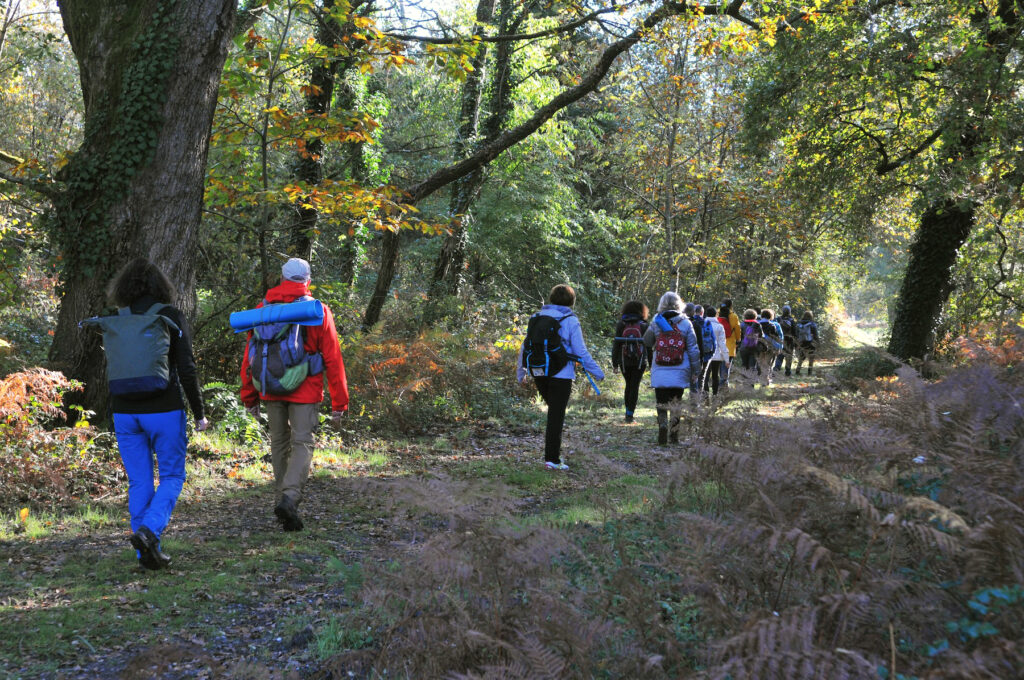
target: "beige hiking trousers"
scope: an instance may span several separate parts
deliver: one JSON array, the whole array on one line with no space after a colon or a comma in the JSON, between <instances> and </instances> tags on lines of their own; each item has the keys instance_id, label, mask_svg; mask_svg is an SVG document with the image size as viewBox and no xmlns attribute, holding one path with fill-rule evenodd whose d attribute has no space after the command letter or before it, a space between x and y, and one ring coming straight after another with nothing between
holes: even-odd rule
<instances>
[{"instance_id":1,"label":"beige hiking trousers","mask_svg":"<svg viewBox=\"0 0 1024 680\"><path fill-rule=\"evenodd\" d=\"M278 493L289 496L297 505L301 499L302 488L308 477L313 455L314 441L314 432L318 424L319 404L297 403L282 401L265 401L261 403L266 410L270 432L272 465Z\"/></svg>"}]
</instances>

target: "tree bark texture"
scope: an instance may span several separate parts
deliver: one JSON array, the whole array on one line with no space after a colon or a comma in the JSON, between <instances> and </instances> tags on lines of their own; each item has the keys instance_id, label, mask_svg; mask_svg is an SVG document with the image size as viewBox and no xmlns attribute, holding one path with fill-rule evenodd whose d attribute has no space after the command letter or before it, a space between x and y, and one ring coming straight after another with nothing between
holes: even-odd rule
<instances>
[{"instance_id":1,"label":"tree bark texture","mask_svg":"<svg viewBox=\"0 0 1024 680\"><path fill-rule=\"evenodd\" d=\"M929 351L929 340L952 288L951 273L956 261L958 251L968 237L974 225L975 211L973 206L948 200L940 204L930 206L922 216L916 238L910 249L908 263L899 294L889 347L891 353L904 360L914 357L919 358Z\"/></svg>"},{"instance_id":2,"label":"tree bark texture","mask_svg":"<svg viewBox=\"0 0 1024 680\"><path fill-rule=\"evenodd\" d=\"M80 69L85 112L85 139L62 175L65 185L50 217L55 229L66 236L60 252L65 265L60 310L50 357L54 366L87 383L85 406L102 412L107 397L98 337L79 331L77 321L100 312L105 304L104 288L111 277L128 259L143 255L159 265L175 286L178 307L191 318L195 309L195 259L209 140L219 82L235 20L235 0L193 0L166 5L160 1L98 3L90 0L62 0L60 8L65 28ZM140 118L134 112L151 100L153 116ZM124 137L136 135L145 143L138 147L125 146ZM173 49L153 63L164 44L158 41L167 40ZM98 228L76 232L84 218ZM166 13L165 24L154 30L159 11ZM161 77L146 83L145 73L163 73ZM79 248L90 253L89 260L76 255ZM124 190L105 190L123 181Z\"/></svg>"},{"instance_id":3,"label":"tree bark texture","mask_svg":"<svg viewBox=\"0 0 1024 680\"><path fill-rule=\"evenodd\" d=\"M397 269L400 249L400 233L391 231L385 231L382 236L381 253L381 263L378 271L378 275L374 290L364 315L363 328L368 329L377 323L384 305L387 299L394 276Z\"/></svg>"},{"instance_id":4,"label":"tree bark texture","mask_svg":"<svg viewBox=\"0 0 1024 680\"><path fill-rule=\"evenodd\" d=\"M303 106L310 116L324 117L329 115L335 86L337 60L316 60L311 69L308 89ZM292 228L290 249L292 255L309 260L312 254L320 212L314 207L306 207L300 204L296 211L298 216ZM324 177L324 141L319 137L312 137L306 141L304 151L300 153L295 163L295 179L311 186L320 184ZM341 27L329 12L334 6L334 0L322 0L323 12L319 18L315 41L329 49L340 41Z\"/></svg>"},{"instance_id":5,"label":"tree bark texture","mask_svg":"<svg viewBox=\"0 0 1024 680\"><path fill-rule=\"evenodd\" d=\"M462 216L444 239L435 266L431 292L432 298L457 292L468 234L469 210L478 187L480 172L471 172L453 183L449 204L449 214L453 217ZM479 119L488 52L487 43L480 43L472 64L473 68L463 85L460 108L458 136L455 145L453 162L457 162L465 158L476 141L479 130ZM485 26L493 20L494 0L479 0L477 8L475 33L482 33Z\"/></svg>"}]
</instances>

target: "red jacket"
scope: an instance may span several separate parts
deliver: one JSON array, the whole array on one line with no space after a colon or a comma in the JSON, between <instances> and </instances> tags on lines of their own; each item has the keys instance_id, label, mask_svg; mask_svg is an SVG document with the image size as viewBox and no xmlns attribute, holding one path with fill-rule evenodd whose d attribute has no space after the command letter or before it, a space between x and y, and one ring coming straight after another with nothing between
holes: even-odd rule
<instances>
[{"instance_id":1,"label":"red jacket","mask_svg":"<svg viewBox=\"0 0 1024 680\"><path fill-rule=\"evenodd\" d=\"M324 362L324 372L308 376L296 390L286 395L260 395L253 385L249 369L249 333L241 368L241 400L246 407L252 407L262 399L268 401L285 401L297 403L319 403L323 401L323 379L326 375L333 411L345 411L350 404L345 371L332 312L325 304L323 325L307 327L304 346L308 352L320 352ZM267 303L290 303L302 296L310 295L308 285L302 282L284 281L268 291L266 297Z\"/></svg>"}]
</instances>

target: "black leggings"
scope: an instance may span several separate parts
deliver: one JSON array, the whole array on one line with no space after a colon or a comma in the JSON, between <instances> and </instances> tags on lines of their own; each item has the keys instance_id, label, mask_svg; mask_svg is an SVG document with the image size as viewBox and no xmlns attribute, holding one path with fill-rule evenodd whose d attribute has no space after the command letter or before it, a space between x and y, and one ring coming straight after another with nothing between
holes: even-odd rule
<instances>
[{"instance_id":1,"label":"black leggings","mask_svg":"<svg viewBox=\"0 0 1024 680\"><path fill-rule=\"evenodd\" d=\"M539 377L534 379L538 391L548 408L545 438L545 461L556 463L561 463L560 454L562 432L567 405L571 394L573 381L569 379Z\"/></svg>"},{"instance_id":2,"label":"black leggings","mask_svg":"<svg viewBox=\"0 0 1024 680\"><path fill-rule=\"evenodd\" d=\"M704 375L703 386L703 392L707 393L709 390L709 381L711 394L717 395L720 384L720 372L722 363L721 359L713 361L705 362L703 374Z\"/></svg>"},{"instance_id":3,"label":"black leggings","mask_svg":"<svg viewBox=\"0 0 1024 680\"><path fill-rule=\"evenodd\" d=\"M642 368L634 369L622 369L622 374L625 381L624 402L626 415L632 415L636 408L638 401L639 389L644 373Z\"/></svg>"}]
</instances>

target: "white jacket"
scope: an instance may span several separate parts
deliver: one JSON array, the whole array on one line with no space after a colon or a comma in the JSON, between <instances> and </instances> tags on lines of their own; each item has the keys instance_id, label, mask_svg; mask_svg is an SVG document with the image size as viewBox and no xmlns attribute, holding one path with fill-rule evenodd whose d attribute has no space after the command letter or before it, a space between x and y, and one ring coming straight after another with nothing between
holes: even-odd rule
<instances>
[{"instance_id":1,"label":"white jacket","mask_svg":"<svg viewBox=\"0 0 1024 680\"><path fill-rule=\"evenodd\" d=\"M716 341L716 349L711 358L712 361L720 361L729 362L729 354L727 344L727 340L724 326L715 317L711 317L713 323L711 324L714 330Z\"/></svg>"}]
</instances>

